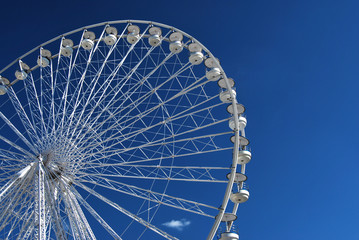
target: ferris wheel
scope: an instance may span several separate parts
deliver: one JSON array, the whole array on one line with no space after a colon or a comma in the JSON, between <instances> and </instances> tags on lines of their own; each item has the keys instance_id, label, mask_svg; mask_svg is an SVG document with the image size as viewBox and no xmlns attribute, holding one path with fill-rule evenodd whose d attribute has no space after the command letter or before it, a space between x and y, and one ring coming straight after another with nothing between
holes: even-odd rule
<instances>
[{"instance_id":1,"label":"ferris wheel","mask_svg":"<svg viewBox=\"0 0 359 240\"><path fill-rule=\"evenodd\" d=\"M251 157L244 131L247 121L243 114L245 109L237 100L234 80L227 77L217 58L200 42L185 32L170 26L148 21L125 20L101 23L80 28L52 39L31 50L0 71L0 205L0 239L178 239L165 222L172 219L197 219L192 221L193 226L211 222L202 238L213 239L216 235L223 240L237 240L239 235L232 230L239 206L250 198L246 182L245 168Z\"/></svg>"}]
</instances>

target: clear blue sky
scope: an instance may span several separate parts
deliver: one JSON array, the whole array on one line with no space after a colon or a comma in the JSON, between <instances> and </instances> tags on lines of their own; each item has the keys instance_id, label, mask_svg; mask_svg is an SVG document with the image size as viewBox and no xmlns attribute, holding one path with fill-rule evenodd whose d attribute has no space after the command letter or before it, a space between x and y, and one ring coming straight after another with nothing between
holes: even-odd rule
<instances>
[{"instance_id":1,"label":"clear blue sky","mask_svg":"<svg viewBox=\"0 0 359 240\"><path fill-rule=\"evenodd\" d=\"M359 240L359 194L358 190L359 176L358 132L359 114L359 24L359 1L309 0L294 1L282 0L263 1L252 0L196 1L112 1L65 1L2 1L1 8L0 68L30 49L55 36L82 26L109 20L128 19L140 19L151 20L171 25L183 30L198 39L218 57L227 75L236 79L239 101L245 105L248 122L247 131L254 157L248 167L249 182L251 189L251 199L240 208L238 224L242 240L286 240L333 239ZM191 239L189 232L196 231L192 224L181 233L184 239ZM199 224L202 232L211 227L205 224Z\"/></svg>"}]
</instances>

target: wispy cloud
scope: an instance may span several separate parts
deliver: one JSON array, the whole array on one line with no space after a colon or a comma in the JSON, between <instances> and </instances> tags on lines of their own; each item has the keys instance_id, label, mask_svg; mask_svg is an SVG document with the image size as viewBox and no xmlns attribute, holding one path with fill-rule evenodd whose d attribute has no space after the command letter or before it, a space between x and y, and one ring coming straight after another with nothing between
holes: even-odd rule
<instances>
[{"instance_id":1,"label":"wispy cloud","mask_svg":"<svg viewBox=\"0 0 359 240\"><path fill-rule=\"evenodd\" d=\"M179 231L182 231L183 229L191 224L191 221L190 221L186 219L182 219L180 220L172 220L168 222L163 223L162 225L166 226L167 227L175 229Z\"/></svg>"}]
</instances>

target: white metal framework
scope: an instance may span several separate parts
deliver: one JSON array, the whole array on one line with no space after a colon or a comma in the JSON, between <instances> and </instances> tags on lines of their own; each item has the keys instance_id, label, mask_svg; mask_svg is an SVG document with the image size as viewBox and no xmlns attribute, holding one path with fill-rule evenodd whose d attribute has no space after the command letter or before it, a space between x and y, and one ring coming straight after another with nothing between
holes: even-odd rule
<instances>
[{"instance_id":1,"label":"white metal framework","mask_svg":"<svg viewBox=\"0 0 359 240\"><path fill-rule=\"evenodd\" d=\"M219 62L205 46L188 34L171 26L147 21L126 20L102 23L84 27L59 36L33 49L0 71L0 99L0 239L136 239L151 239L152 233L167 239L178 239L165 231L164 222L172 218L168 214L179 214L189 219L193 216L213 217L213 225L206 239L213 239L221 223L225 222L226 232L230 232L239 204L247 200L250 194L245 188L245 167L251 158L244 132L246 120L242 115L244 107L237 102L234 81L227 77ZM7 80L14 72L16 78L12 81ZM114 209L113 214L105 213L105 209Z\"/></svg>"}]
</instances>

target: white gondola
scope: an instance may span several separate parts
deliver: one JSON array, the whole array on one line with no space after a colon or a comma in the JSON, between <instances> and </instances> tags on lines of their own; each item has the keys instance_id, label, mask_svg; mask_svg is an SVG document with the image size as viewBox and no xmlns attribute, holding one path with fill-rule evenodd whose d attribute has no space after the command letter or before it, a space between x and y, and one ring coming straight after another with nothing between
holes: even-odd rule
<instances>
[{"instance_id":1,"label":"white gondola","mask_svg":"<svg viewBox=\"0 0 359 240\"><path fill-rule=\"evenodd\" d=\"M219 68L212 68L212 69L206 72L206 76L209 81L215 81L219 80L221 76L221 72Z\"/></svg>"},{"instance_id":2,"label":"white gondola","mask_svg":"<svg viewBox=\"0 0 359 240\"><path fill-rule=\"evenodd\" d=\"M239 240L239 235L235 233L227 232L221 234L221 238L218 240Z\"/></svg>"},{"instance_id":3,"label":"white gondola","mask_svg":"<svg viewBox=\"0 0 359 240\"><path fill-rule=\"evenodd\" d=\"M157 27L151 27L148 31L150 35L157 35L161 36L162 35L162 31L161 28Z\"/></svg>"},{"instance_id":4,"label":"white gondola","mask_svg":"<svg viewBox=\"0 0 359 240\"><path fill-rule=\"evenodd\" d=\"M203 53L199 52L192 52L190 55L189 59L190 63L194 65L198 65L202 63L204 58L204 57Z\"/></svg>"},{"instance_id":5,"label":"white gondola","mask_svg":"<svg viewBox=\"0 0 359 240\"><path fill-rule=\"evenodd\" d=\"M39 56L37 60L37 62L38 66L45 67L47 67L48 66L50 62L47 58L40 56Z\"/></svg>"},{"instance_id":6,"label":"white gondola","mask_svg":"<svg viewBox=\"0 0 359 240\"><path fill-rule=\"evenodd\" d=\"M5 95L7 92L7 87L4 85L0 85L0 95Z\"/></svg>"},{"instance_id":7,"label":"white gondola","mask_svg":"<svg viewBox=\"0 0 359 240\"><path fill-rule=\"evenodd\" d=\"M238 119L239 130L243 130L246 126L247 122L246 118L242 116L239 116ZM235 121L233 116L229 121L229 127L233 130L235 130Z\"/></svg>"},{"instance_id":8,"label":"white gondola","mask_svg":"<svg viewBox=\"0 0 359 240\"><path fill-rule=\"evenodd\" d=\"M251 152L247 150L241 150L240 152L239 150L238 157L238 164L247 164L251 159Z\"/></svg>"},{"instance_id":9,"label":"white gondola","mask_svg":"<svg viewBox=\"0 0 359 240\"><path fill-rule=\"evenodd\" d=\"M244 146L250 145L249 144L249 140L246 138L242 136L239 136L239 145L243 147ZM235 135L234 135L232 136L231 136L230 140L233 144L235 141Z\"/></svg>"},{"instance_id":10,"label":"white gondola","mask_svg":"<svg viewBox=\"0 0 359 240\"><path fill-rule=\"evenodd\" d=\"M221 219L221 222L232 222L236 220L237 218L237 216L235 214L231 213L224 213ZM218 214L216 217L217 220L218 216Z\"/></svg>"},{"instance_id":11,"label":"white gondola","mask_svg":"<svg viewBox=\"0 0 359 240\"><path fill-rule=\"evenodd\" d=\"M84 31L83 37L83 41L82 39L81 45L84 49L89 50L91 50L93 48L94 44L95 35L94 33L90 31L86 31L85 33Z\"/></svg>"},{"instance_id":12,"label":"white gondola","mask_svg":"<svg viewBox=\"0 0 359 240\"><path fill-rule=\"evenodd\" d=\"M115 44L117 40L117 37L115 35L111 34L107 35L104 39L104 43L105 41L106 45L111 46Z\"/></svg>"},{"instance_id":13,"label":"white gondola","mask_svg":"<svg viewBox=\"0 0 359 240\"><path fill-rule=\"evenodd\" d=\"M138 41L140 37L139 34L140 30L138 26L136 25L130 25L128 28L129 35L128 33L127 38L127 40L130 44L134 44Z\"/></svg>"},{"instance_id":14,"label":"white gondola","mask_svg":"<svg viewBox=\"0 0 359 240\"><path fill-rule=\"evenodd\" d=\"M106 33L108 34L104 39L104 41L106 45L111 46L115 44L117 40L117 34L118 32L116 28L115 27L111 27L109 25L106 29Z\"/></svg>"},{"instance_id":15,"label":"white gondola","mask_svg":"<svg viewBox=\"0 0 359 240\"><path fill-rule=\"evenodd\" d=\"M179 32L174 32L170 34L169 39L171 43L170 42L169 48L171 52L175 54L179 53L183 50L183 46L182 42L183 38L183 34Z\"/></svg>"},{"instance_id":16,"label":"white gondola","mask_svg":"<svg viewBox=\"0 0 359 240\"><path fill-rule=\"evenodd\" d=\"M42 48L41 47L40 54L42 57L47 57L45 58L51 59L52 56L50 51L46 49Z\"/></svg>"},{"instance_id":17,"label":"white gondola","mask_svg":"<svg viewBox=\"0 0 359 240\"><path fill-rule=\"evenodd\" d=\"M189 43L188 50L192 53L196 52L200 52L202 51L202 47L197 43L191 43L190 45Z\"/></svg>"},{"instance_id":18,"label":"white gondola","mask_svg":"<svg viewBox=\"0 0 359 240\"><path fill-rule=\"evenodd\" d=\"M219 86L220 87L224 89L228 89L227 84L226 86L226 82L224 78L220 78L222 79L218 80L218 82L217 82ZM233 88L235 84L234 80L231 78L227 78L229 84L229 88Z\"/></svg>"},{"instance_id":19,"label":"white gondola","mask_svg":"<svg viewBox=\"0 0 359 240\"><path fill-rule=\"evenodd\" d=\"M162 30L158 27L151 27L149 30L150 37L148 39L150 45L154 47L159 45L161 41L161 37L160 37L162 33Z\"/></svg>"},{"instance_id":20,"label":"white gondola","mask_svg":"<svg viewBox=\"0 0 359 240\"><path fill-rule=\"evenodd\" d=\"M48 50L41 48L40 52L40 56L38 57L37 62L38 66L45 67L49 66L51 57L51 52Z\"/></svg>"},{"instance_id":21,"label":"white gondola","mask_svg":"<svg viewBox=\"0 0 359 240\"><path fill-rule=\"evenodd\" d=\"M0 83L3 85L9 85L10 83L10 82L7 78L0 76Z\"/></svg>"},{"instance_id":22,"label":"white gondola","mask_svg":"<svg viewBox=\"0 0 359 240\"><path fill-rule=\"evenodd\" d=\"M245 109L245 108L242 104L236 103L235 105L237 109L237 114L241 114L244 113ZM234 114L234 109L233 104L230 104L227 108L227 112L231 114Z\"/></svg>"},{"instance_id":23,"label":"white gondola","mask_svg":"<svg viewBox=\"0 0 359 240\"><path fill-rule=\"evenodd\" d=\"M242 203L246 202L249 198L249 191L245 189L240 189L242 190L238 190L240 191L236 193L232 193L230 197L231 201L234 203Z\"/></svg>"},{"instance_id":24,"label":"white gondola","mask_svg":"<svg viewBox=\"0 0 359 240\"><path fill-rule=\"evenodd\" d=\"M215 61L215 59L214 59L210 57L211 58L207 58L204 63L206 67L211 69L212 68L218 67L217 66L217 65ZM216 58L216 60L218 63L219 64L220 64L219 59Z\"/></svg>"},{"instance_id":25,"label":"white gondola","mask_svg":"<svg viewBox=\"0 0 359 240\"><path fill-rule=\"evenodd\" d=\"M234 183L238 183L245 182L247 180L247 176L239 172L236 172L235 175L234 179ZM228 173L226 177L227 177L228 181L231 175L231 173Z\"/></svg>"},{"instance_id":26,"label":"white gondola","mask_svg":"<svg viewBox=\"0 0 359 240\"><path fill-rule=\"evenodd\" d=\"M90 31L85 31L83 35L84 40L85 39L89 39L93 41L93 39L94 41L96 37L94 32Z\"/></svg>"},{"instance_id":27,"label":"white gondola","mask_svg":"<svg viewBox=\"0 0 359 240\"><path fill-rule=\"evenodd\" d=\"M83 39L81 43L81 46L86 50L91 50L93 48L94 44L94 42L90 39Z\"/></svg>"},{"instance_id":28,"label":"white gondola","mask_svg":"<svg viewBox=\"0 0 359 240\"><path fill-rule=\"evenodd\" d=\"M70 39L63 39L62 44L61 54L66 57L72 56L71 55L73 52L73 41Z\"/></svg>"},{"instance_id":29,"label":"white gondola","mask_svg":"<svg viewBox=\"0 0 359 240\"><path fill-rule=\"evenodd\" d=\"M159 44L161 40L159 35L151 35L148 39L150 45L154 47L158 45L159 45Z\"/></svg>"},{"instance_id":30,"label":"white gondola","mask_svg":"<svg viewBox=\"0 0 359 240\"><path fill-rule=\"evenodd\" d=\"M220 92L220 96L219 94L220 100L224 103L229 103L233 101L231 100L237 96L236 95L236 91L234 89L230 89L230 90ZM233 96L233 98L231 96L231 92Z\"/></svg>"},{"instance_id":31,"label":"white gondola","mask_svg":"<svg viewBox=\"0 0 359 240\"><path fill-rule=\"evenodd\" d=\"M175 42L171 42L169 46L170 51L175 54L179 53L183 50L183 46L181 41L173 41Z\"/></svg>"},{"instance_id":32,"label":"white gondola","mask_svg":"<svg viewBox=\"0 0 359 240\"><path fill-rule=\"evenodd\" d=\"M179 32L173 32L169 37L170 42L181 41L183 40L183 34Z\"/></svg>"},{"instance_id":33,"label":"white gondola","mask_svg":"<svg viewBox=\"0 0 359 240\"><path fill-rule=\"evenodd\" d=\"M25 63L20 60L20 64L21 70L25 71L27 74L30 70L30 67Z\"/></svg>"},{"instance_id":34,"label":"white gondola","mask_svg":"<svg viewBox=\"0 0 359 240\"><path fill-rule=\"evenodd\" d=\"M26 79L28 75L27 74L26 72L22 70L22 71L17 70L15 73L15 77L20 80L22 80Z\"/></svg>"},{"instance_id":35,"label":"white gondola","mask_svg":"<svg viewBox=\"0 0 359 240\"><path fill-rule=\"evenodd\" d=\"M129 33L127 36L127 41L131 44L135 44L139 39L139 34L132 32L133 33Z\"/></svg>"}]
</instances>

